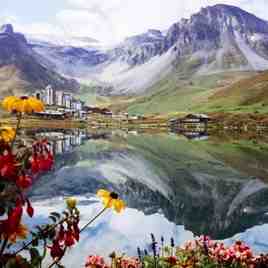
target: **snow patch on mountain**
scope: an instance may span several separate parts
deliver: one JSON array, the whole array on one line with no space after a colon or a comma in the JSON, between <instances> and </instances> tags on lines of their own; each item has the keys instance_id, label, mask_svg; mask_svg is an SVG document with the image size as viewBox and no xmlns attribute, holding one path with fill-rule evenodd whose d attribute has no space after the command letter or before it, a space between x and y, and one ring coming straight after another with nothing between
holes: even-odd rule
<instances>
[{"instance_id":1,"label":"snow patch on mountain","mask_svg":"<svg viewBox=\"0 0 268 268\"><path fill-rule=\"evenodd\" d=\"M58 35L47 35L43 34L37 35L26 34L26 37L29 42L34 44L39 43L44 43L56 46L70 46L86 48L87 47L97 47L101 46L101 42L100 44L99 41L89 37L74 37L63 35L62 36Z\"/></svg>"},{"instance_id":2,"label":"snow patch on mountain","mask_svg":"<svg viewBox=\"0 0 268 268\"><path fill-rule=\"evenodd\" d=\"M238 32L234 31L236 41L239 48L246 58L250 66L255 70L264 70L268 69L268 60L265 59L257 54L245 41Z\"/></svg>"},{"instance_id":3,"label":"snow patch on mountain","mask_svg":"<svg viewBox=\"0 0 268 268\"><path fill-rule=\"evenodd\" d=\"M245 200L255 193L268 188L267 185L260 181L256 179L257 180L250 181L245 185L237 195L230 205L229 210L227 214L229 216L235 211L238 206L242 204L244 200Z\"/></svg>"},{"instance_id":4,"label":"snow patch on mountain","mask_svg":"<svg viewBox=\"0 0 268 268\"><path fill-rule=\"evenodd\" d=\"M97 170L109 181L115 184L119 184L124 183L130 178L135 178L135 180L142 184L146 185L150 189L160 193L168 199L172 191L172 190L159 175L154 172L152 167L149 162L144 159L131 154L123 155L125 154L116 155L116 159L112 159L108 162L104 162L97 166Z\"/></svg>"},{"instance_id":5,"label":"snow patch on mountain","mask_svg":"<svg viewBox=\"0 0 268 268\"><path fill-rule=\"evenodd\" d=\"M144 92L144 90L148 88L158 81L163 78L171 71L173 67L173 63L176 58L173 47L167 53L153 57L147 62L141 65L130 67L127 63L120 61L113 62L106 66L103 70L99 77L99 80L113 84L115 89L112 93L117 94L138 94Z\"/></svg>"}]
</instances>

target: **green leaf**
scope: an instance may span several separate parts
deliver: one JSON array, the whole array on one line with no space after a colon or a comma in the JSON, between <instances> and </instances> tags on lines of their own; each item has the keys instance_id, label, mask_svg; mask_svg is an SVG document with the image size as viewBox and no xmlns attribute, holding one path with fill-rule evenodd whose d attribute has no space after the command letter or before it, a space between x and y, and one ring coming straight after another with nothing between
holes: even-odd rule
<instances>
[{"instance_id":1,"label":"green leaf","mask_svg":"<svg viewBox=\"0 0 268 268\"><path fill-rule=\"evenodd\" d=\"M56 212L53 212L49 214L55 217L59 220L61 217L60 213Z\"/></svg>"},{"instance_id":2,"label":"green leaf","mask_svg":"<svg viewBox=\"0 0 268 268\"><path fill-rule=\"evenodd\" d=\"M1 182L0 185L0 192L3 192L5 188L5 183Z\"/></svg>"},{"instance_id":3,"label":"green leaf","mask_svg":"<svg viewBox=\"0 0 268 268\"><path fill-rule=\"evenodd\" d=\"M28 268L32 268L31 264L24 258L20 255L15 256L17 257L11 258L9 259L5 266L5 268L16 268L21 267ZM18 258L19 256L19 260Z\"/></svg>"},{"instance_id":4,"label":"green leaf","mask_svg":"<svg viewBox=\"0 0 268 268\"><path fill-rule=\"evenodd\" d=\"M48 234L48 238L51 240L53 240L56 234L56 233L55 229L54 229L50 230L50 232Z\"/></svg>"},{"instance_id":5,"label":"green leaf","mask_svg":"<svg viewBox=\"0 0 268 268\"><path fill-rule=\"evenodd\" d=\"M29 253L30 251L31 261L31 265L34 267L38 267L38 266L40 263L42 259L40 255L38 250L35 248L30 248Z\"/></svg>"},{"instance_id":6,"label":"green leaf","mask_svg":"<svg viewBox=\"0 0 268 268\"><path fill-rule=\"evenodd\" d=\"M57 218L54 216L50 215L49 218L50 219L55 223L57 222Z\"/></svg>"},{"instance_id":7,"label":"green leaf","mask_svg":"<svg viewBox=\"0 0 268 268\"><path fill-rule=\"evenodd\" d=\"M34 239L32 242L32 245L35 247L37 247L39 243L39 240L38 239Z\"/></svg>"},{"instance_id":8,"label":"green leaf","mask_svg":"<svg viewBox=\"0 0 268 268\"><path fill-rule=\"evenodd\" d=\"M67 217L69 217L70 214L66 211L64 211L63 214Z\"/></svg>"}]
</instances>

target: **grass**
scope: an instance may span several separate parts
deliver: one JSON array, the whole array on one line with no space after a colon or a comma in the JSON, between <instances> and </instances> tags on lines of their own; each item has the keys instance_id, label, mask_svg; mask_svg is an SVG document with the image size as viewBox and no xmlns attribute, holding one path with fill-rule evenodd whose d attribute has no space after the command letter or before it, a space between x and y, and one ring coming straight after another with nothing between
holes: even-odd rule
<instances>
[{"instance_id":1,"label":"grass","mask_svg":"<svg viewBox=\"0 0 268 268\"><path fill-rule=\"evenodd\" d=\"M109 104L109 98L104 97L97 94L97 88L94 86L85 85L83 84L80 89L79 95L77 97L83 101L88 105L101 105L101 106Z\"/></svg>"},{"instance_id":2,"label":"grass","mask_svg":"<svg viewBox=\"0 0 268 268\"><path fill-rule=\"evenodd\" d=\"M268 82L267 83L268 72L258 74L250 72L231 72L214 74L205 76L182 78L175 72L159 82L147 91L152 93L148 93L144 96L135 99L126 107L129 113L134 114L167 114L182 111L187 112L191 111L200 112L217 112L266 113L268 110L266 103L268 103L268 96L267 92Z\"/></svg>"}]
</instances>

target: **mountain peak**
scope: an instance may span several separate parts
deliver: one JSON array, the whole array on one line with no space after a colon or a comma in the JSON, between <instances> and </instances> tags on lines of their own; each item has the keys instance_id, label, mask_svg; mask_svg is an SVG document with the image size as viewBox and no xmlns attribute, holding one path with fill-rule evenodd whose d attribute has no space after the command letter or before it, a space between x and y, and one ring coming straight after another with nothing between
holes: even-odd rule
<instances>
[{"instance_id":1,"label":"mountain peak","mask_svg":"<svg viewBox=\"0 0 268 268\"><path fill-rule=\"evenodd\" d=\"M13 26L10 24L5 24L3 25L2 25L0 29L0 33L14 34L12 33L14 33Z\"/></svg>"},{"instance_id":2,"label":"mountain peak","mask_svg":"<svg viewBox=\"0 0 268 268\"><path fill-rule=\"evenodd\" d=\"M207 8L202 8L200 12L202 14L212 13L217 14L221 16L224 14L224 15L238 17L243 18L247 20L256 20L264 22L264 21L257 17L253 14L248 12L241 8L236 6L224 4L216 4L216 5L205 7Z\"/></svg>"}]
</instances>

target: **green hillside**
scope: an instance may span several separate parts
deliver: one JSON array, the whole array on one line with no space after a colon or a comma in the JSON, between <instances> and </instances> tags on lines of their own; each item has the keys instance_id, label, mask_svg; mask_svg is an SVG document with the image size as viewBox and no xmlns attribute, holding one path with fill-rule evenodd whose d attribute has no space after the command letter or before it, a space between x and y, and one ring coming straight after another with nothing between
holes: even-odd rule
<instances>
[{"instance_id":1,"label":"green hillside","mask_svg":"<svg viewBox=\"0 0 268 268\"><path fill-rule=\"evenodd\" d=\"M268 71L260 74L249 72L229 72L225 73L221 73L204 76L194 76L191 78L183 78L176 73L170 74L166 79L162 80L149 89L148 92L154 92L136 99L128 105L127 110L132 114L138 113L145 114L164 114L182 111L211 112L232 112L236 111L247 112L266 112L265 101L268 101L267 87Z\"/></svg>"}]
</instances>

